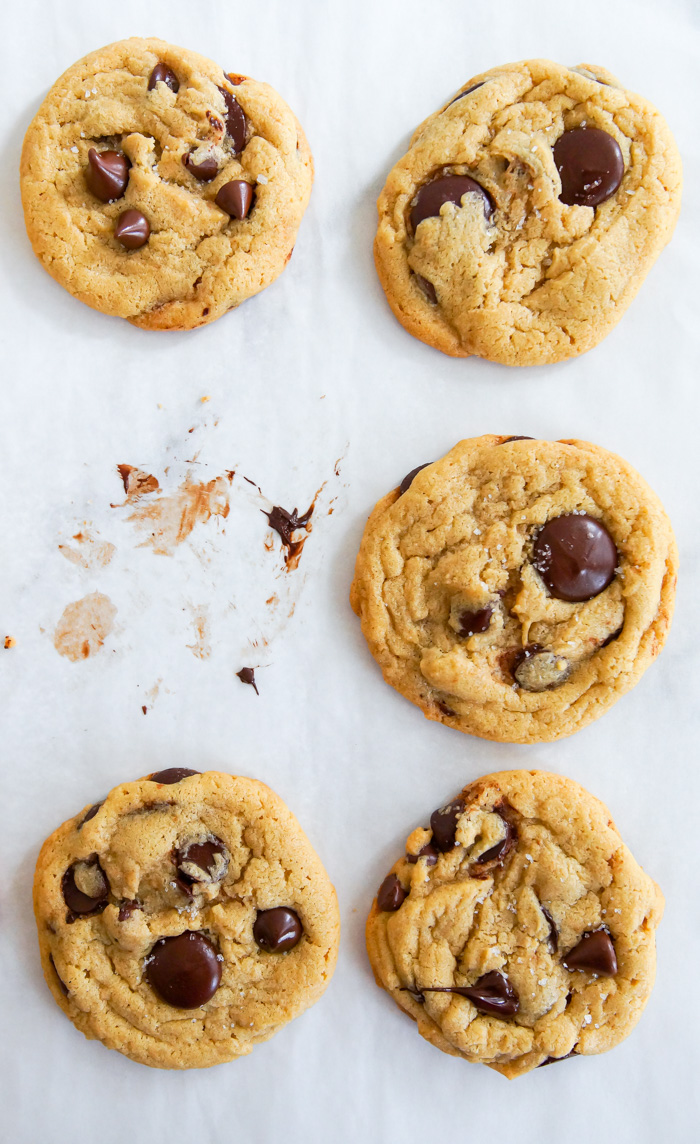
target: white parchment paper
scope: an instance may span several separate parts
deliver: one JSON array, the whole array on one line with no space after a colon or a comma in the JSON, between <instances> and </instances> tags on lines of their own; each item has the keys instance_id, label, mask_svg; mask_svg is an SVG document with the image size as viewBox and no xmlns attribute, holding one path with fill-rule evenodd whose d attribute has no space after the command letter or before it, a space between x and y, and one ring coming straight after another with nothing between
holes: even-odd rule
<instances>
[{"instance_id":1,"label":"white parchment paper","mask_svg":"<svg viewBox=\"0 0 700 1144\"><path fill-rule=\"evenodd\" d=\"M689 0L605 0L478 3L461 0L261 0L255 2L25 0L5 7L2 35L1 184L2 339L0 635L14 636L16 647L0 651L2 728L0 1117L8 1143L180 1144L453 1141L680 1144L697 1139L699 983L698 600L698 237L700 8ZM442 455L457 439L484 432L588 438L628 458L660 494L676 527L682 560L676 621L665 651L637 688L594 725L558 745L521 747L482 742L431 723L381 681L346 599L365 516L377 499L415 465ZM597 350L566 365L515 371L476 360L452 361L409 337L392 318L374 274L371 251L377 193L415 125L472 75L490 66L532 56L603 64L663 110L683 151L687 187L680 227L621 323ZM338 971L322 1002L244 1060L203 1072L167 1073L141 1067L79 1035L54 1004L41 978L29 896L39 844L56 825L120 781L171 765L226 769L262 778L288 802L317 847L338 889L344 927ZM637 1030L611 1055L570 1061L513 1082L435 1051L374 984L364 951L363 925L373 894L410 830L472 777L512 766L544 767L576 778L609 805L626 842L667 894L656 989ZM162 36L273 84L299 115L315 153L317 180L292 261L276 285L210 327L186 334L146 333L82 307L51 280L34 257L24 234L16 172L23 133L48 88L63 70L89 50L132 34ZM174 496L185 480L211 481L234 469L228 514L198 524L171 556L156 554L128 516L116 464L140 465ZM53 633L66 605L94 592L107 596L118 611L100 652L75 663L55 651ZM260 511L272 502L304 511L321 486L314 523L297 571L287 573ZM246 664L258 665L259 698L233 674ZM115 546L108 565L93 561L95 543Z\"/></svg>"}]
</instances>

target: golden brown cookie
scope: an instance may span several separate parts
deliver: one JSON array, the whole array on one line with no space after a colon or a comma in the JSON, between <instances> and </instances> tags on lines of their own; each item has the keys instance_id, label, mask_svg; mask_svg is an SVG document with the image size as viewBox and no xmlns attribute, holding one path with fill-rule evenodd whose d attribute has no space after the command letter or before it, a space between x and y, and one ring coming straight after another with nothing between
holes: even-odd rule
<instances>
[{"instance_id":1,"label":"golden brown cookie","mask_svg":"<svg viewBox=\"0 0 700 1144\"><path fill-rule=\"evenodd\" d=\"M406 852L381 885L366 924L367 949L377 983L417 1022L420 1035L448 1054L488 1065L510 1078L567 1057L601 1053L622 1042L637 1022L651 992L655 974L655 933L665 904L659 887L644 873L622 841L606 807L576 783L548 772L516 770L492 774L467 786L458 797L432 814L429 828L418 828L408 836Z\"/></svg>"},{"instance_id":2,"label":"golden brown cookie","mask_svg":"<svg viewBox=\"0 0 700 1144\"><path fill-rule=\"evenodd\" d=\"M377 504L367 522L356 564L350 600L386 681L423 710L425 715L462 731L497 741L525 743L555 740L578 730L599 716L636 683L663 646L672 616L678 555L671 526L658 497L624 460L582 440L552 442L489 435L462 441L441 460L415 470Z\"/></svg>"},{"instance_id":3,"label":"golden brown cookie","mask_svg":"<svg viewBox=\"0 0 700 1144\"><path fill-rule=\"evenodd\" d=\"M500 66L473 78L441 109L418 126L408 151L391 170L379 199L375 257L378 275L396 317L412 335L453 356L478 356L509 365L534 365L565 360L593 348L615 326L673 231L680 210L681 162L667 123L650 103L625 89L604 69L587 65L568 69L545 59Z\"/></svg>"},{"instance_id":4,"label":"golden brown cookie","mask_svg":"<svg viewBox=\"0 0 700 1144\"><path fill-rule=\"evenodd\" d=\"M72 66L53 86L26 133L21 160L21 187L27 230L35 252L49 273L78 299L107 314L123 317L142 328L184 330L211 322L272 283L287 265L309 197L313 178L312 158L304 133L290 109L270 86L244 76L228 73L204 57L160 40L134 38L100 48Z\"/></svg>"},{"instance_id":5,"label":"golden brown cookie","mask_svg":"<svg viewBox=\"0 0 700 1144\"><path fill-rule=\"evenodd\" d=\"M155 1067L182 1069L208 1067L246 1054L319 999L334 972L339 938L339 916L335 892L321 863L298 823L282 801L263 783L227 774L173 768L114 788L103 801L83 811L57 829L43 845L35 871L34 902L44 976L56 1001L80 1031L138 1062Z\"/></svg>"}]
</instances>

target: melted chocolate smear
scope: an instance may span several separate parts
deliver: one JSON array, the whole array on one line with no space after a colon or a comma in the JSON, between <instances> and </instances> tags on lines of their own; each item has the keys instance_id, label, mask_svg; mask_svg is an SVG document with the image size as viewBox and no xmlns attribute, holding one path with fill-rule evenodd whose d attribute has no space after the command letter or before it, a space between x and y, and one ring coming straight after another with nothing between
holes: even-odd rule
<instances>
[{"instance_id":1,"label":"melted chocolate smear","mask_svg":"<svg viewBox=\"0 0 700 1144\"><path fill-rule=\"evenodd\" d=\"M254 669L249 667L245 667L235 674L245 684L250 685L254 688L255 692L259 696L258 688L255 679Z\"/></svg>"},{"instance_id":2,"label":"melted chocolate smear","mask_svg":"<svg viewBox=\"0 0 700 1144\"><path fill-rule=\"evenodd\" d=\"M474 864L481 867L491 863L502 863L513 848L517 838L517 833L515 828L505 816L501 809L494 807L494 813L498 814L504 823L505 827L505 833L503 838L493 846L483 853L476 859Z\"/></svg>"},{"instance_id":3,"label":"melted chocolate smear","mask_svg":"<svg viewBox=\"0 0 700 1144\"><path fill-rule=\"evenodd\" d=\"M56 967L53 956L50 953L49 959L57 979L62 992L66 998L69 994L68 988L63 981L60 976Z\"/></svg>"},{"instance_id":4,"label":"melted chocolate smear","mask_svg":"<svg viewBox=\"0 0 700 1144\"><path fill-rule=\"evenodd\" d=\"M118 920L121 922L128 920L136 910L142 910L143 908L141 904L135 899L123 899L119 905Z\"/></svg>"},{"instance_id":5,"label":"melted chocolate smear","mask_svg":"<svg viewBox=\"0 0 700 1144\"><path fill-rule=\"evenodd\" d=\"M548 1057L536 1067L540 1068L553 1063L557 1063L558 1061L562 1061L574 1056L579 1055L574 1048L570 1053L560 1058L554 1057Z\"/></svg>"},{"instance_id":6,"label":"melted chocolate smear","mask_svg":"<svg viewBox=\"0 0 700 1144\"><path fill-rule=\"evenodd\" d=\"M404 991L409 993L413 1000L420 1004L425 1004L425 997L423 993L416 989L408 987L402 987L399 991Z\"/></svg>"},{"instance_id":7,"label":"melted chocolate smear","mask_svg":"<svg viewBox=\"0 0 700 1144\"><path fill-rule=\"evenodd\" d=\"M528 436L517 435L511 436L498 443L501 445L503 445L510 442L522 440L533 440L534 438Z\"/></svg>"},{"instance_id":8,"label":"melted chocolate smear","mask_svg":"<svg viewBox=\"0 0 700 1144\"><path fill-rule=\"evenodd\" d=\"M451 993L468 998L482 1012L503 1018L515 1015L519 1008L519 996L507 977L498 971L491 971L477 980L472 987L447 987L423 988L423 993L434 992Z\"/></svg>"},{"instance_id":9,"label":"melted chocolate smear","mask_svg":"<svg viewBox=\"0 0 700 1144\"><path fill-rule=\"evenodd\" d=\"M270 525L279 535L286 550L285 555L285 562L288 567L292 568L296 567L307 537L294 541L292 537L295 531L304 529L308 530L307 526L316 505L312 504L304 515L298 517L296 507L291 513L279 506L274 506L269 514L266 510L261 510L267 517Z\"/></svg>"},{"instance_id":10,"label":"melted chocolate smear","mask_svg":"<svg viewBox=\"0 0 700 1144\"><path fill-rule=\"evenodd\" d=\"M448 107L452 106L455 103L473 92L483 86L486 81L482 81L474 85L459 93L447 106Z\"/></svg>"},{"instance_id":11,"label":"melted chocolate smear","mask_svg":"<svg viewBox=\"0 0 700 1144\"><path fill-rule=\"evenodd\" d=\"M558 947L558 933L556 925L549 911L544 906L540 906L541 910L549 926L549 935L547 940L552 952L556 954Z\"/></svg>"}]
</instances>

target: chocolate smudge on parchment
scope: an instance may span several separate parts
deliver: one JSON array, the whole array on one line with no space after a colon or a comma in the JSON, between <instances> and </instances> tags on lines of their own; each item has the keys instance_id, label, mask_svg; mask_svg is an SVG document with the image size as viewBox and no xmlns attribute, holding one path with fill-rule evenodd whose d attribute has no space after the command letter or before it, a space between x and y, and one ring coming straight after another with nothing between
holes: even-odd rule
<instances>
[{"instance_id":1,"label":"chocolate smudge on parchment","mask_svg":"<svg viewBox=\"0 0 700 1144\"><path fill-rule=\"evenodd\" d=\"M186 645L198 659L208 659L211 655L211 647L209 633L209 621L207 611L204 606L192 607L192 623L195 634L195 643Z\"/></svg>"},{"instance_id":2,"label":"chocolate smudge on parchment","mask_svg":"<svg viewBox=\"0 0 700 1144\"><path fill-rule=\"evenodd\" d=\"M98 652L113 629L117 609L105 594L94 592L66 606L60 618L54 633L54 646L59 653L74 662L86 659Z\"/></svg>"},{"instance_id":3,"label":"chocolate smudge on parchment","mask_svg":"<svg viewBox=\"0 0 700 1144\"><path fill-rule=\"evenodd\" d=\"M298 567L304 545L311 530L310 521L314 511L317 494L307 512L299 518L296 507L290 512L278 505L273 506L272 511L261 510L267 517L271 528L279 534L285 551L284 559L287 571L292 571ZM304 530L305 536L295 540L294 533Z\"/></svg>"},{"instance_id":4,"label":"chocolate smudge on parchment","mask_svg":"<svg viewBox=\"0 0 700 1144\"><path fill-rule=\"evenodd\" d=\"M117 468L123 482L126 495L126 503L140 498L151 493L160 491L160 484L155 476L137 467L125 464L117 464Z\"/></svg>"},{"instance_id":5,"label":"chocolate smudge on parchment","mask_svg":"<svg viewBox=\"0 0 700 1144\"><path fill-rule=\"evenodd\" d=\"M58 549L64 557L74 564L86 570L95 570L107 566L111 561L116 551L116 546L109 542L101 540L98 536L88 531L84 532L81 531L73 535L72 539L78 543L79 547L74 547L68 544L59 544Z\"/></svg>"},{"instance_id":6,"label":"chocolate smudge on parchment","mask_svg":"<svg viewBox=\"0 0 700 1144\"><path fill-rule=\"evenodd\" d=\"M146 534L139 547L151 547L154 553L161 555L172 555L175 549L187 539L198 524L204 524L214 516L227 517L229 513L229 492L227 478L220 476L208 481L193 481L188 473L181 486L172 493L160 495L144 504L139 503L126 519L140 532ZM145 494L138 493L139 498Z\"/></svg>"}]
</instances>

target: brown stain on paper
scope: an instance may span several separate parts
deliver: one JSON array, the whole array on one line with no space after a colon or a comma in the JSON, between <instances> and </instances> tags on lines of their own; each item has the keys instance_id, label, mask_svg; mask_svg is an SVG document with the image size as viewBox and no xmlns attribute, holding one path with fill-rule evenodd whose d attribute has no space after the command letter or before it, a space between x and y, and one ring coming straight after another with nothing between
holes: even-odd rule
<instances>
[{"instance_id":1,"label":"brown stain on paper","mask_svg":"<svg viewBox=\"0 0 700 1144\"><path fill-rule=\"evenodd\" d=\"M186 645L198 659L206 659L210 657L211 653L211 646L209 640L209 626L207 613L205 607L201 606L192 609L192 622L195 633L195 643Z\"/></svg>"},{"instance_id":2,"label":"brown stain on paper","mask_svg":"<svg viewBox=\"0 0 700 1144\"><path fill-rule=\"evenodd\" d=\"M89 658L102 648L105 640L112 631L117 610L110 599L102 593L94 592L66 606L58 623L54 635L54 646L59 653L74 662Z\"/></svg>"},{"instance_id":3,"label":"brown stain on paper","mask_svg":"<svg viewBox=\"0 0 700 1144\"><path fill-rule=\"evenodd\" d=\"M117 468L123 482L126 495L126 503L130 502L150 493L160 491L159 483L156 477L149 473L134 466L118 463Z\"/></svg>"},{"instance_id":4,"label":"brown stain on paper","mask_svg":"<svg viewBox=\"0 0 700 1144\"><path fill-rule=\"evenodd\" d=\"M161 496L135 508L127 519L139 530L148 534L140 546L150 546L156 554L172 555L176 547L188 538L197 524L205 523L214 516L228 517L229 511L229 489L226 477L218 477L208 482L194 482L187 478L181 487L172 494Z\"/></svg>"},{"instance_id":5,"label":"brown stain on paper","mask_svg":"<svg viewBox=\"0 0 700 1144\"><path fill-rule=\"evenodd\" d=\"M73 540L77 541L79 546L77 548L67 544L59 544L58 548L62 555L72 563L87 570L92 570L105 567L110 563L116 551L116 547L110 542L101 540L96 536L88 532L84 533L80 532L73 536Z\"/></svg>"}]
</instances>

